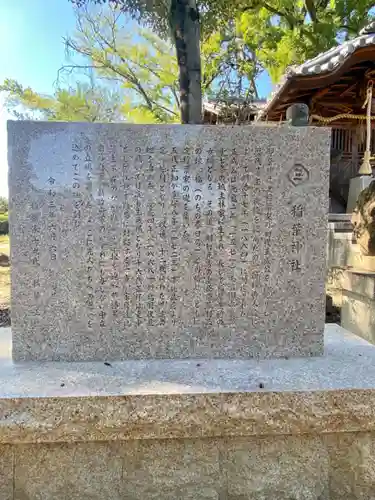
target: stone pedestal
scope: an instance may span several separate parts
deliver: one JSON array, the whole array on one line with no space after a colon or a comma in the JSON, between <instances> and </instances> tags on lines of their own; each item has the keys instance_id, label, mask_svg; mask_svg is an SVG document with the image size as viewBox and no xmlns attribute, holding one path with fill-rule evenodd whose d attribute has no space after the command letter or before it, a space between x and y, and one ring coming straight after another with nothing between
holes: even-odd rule
<instances>
[{"instance_id":1,"label":"stone pedestal","mask_svg":"<svg viewBox=\"0 0 375 500\"><path fill-rule=\"evenodd\" d=\"M0 401L0 500L79 500L86 499L199 500L204 499L227 500L307 500L372 499L375 480L375 347L332 324L325 328L325 354L321 357L268 360L154 360L105 363L33 362L16 364L11 361L7 330L1 330Z\"/></svg>"}]
</instances>

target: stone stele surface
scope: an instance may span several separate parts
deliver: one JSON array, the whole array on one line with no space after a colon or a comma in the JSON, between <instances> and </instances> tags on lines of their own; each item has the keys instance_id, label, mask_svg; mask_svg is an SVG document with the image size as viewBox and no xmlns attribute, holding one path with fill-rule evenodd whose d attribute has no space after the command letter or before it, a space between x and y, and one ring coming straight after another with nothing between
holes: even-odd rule
<instances>
[{"instance_id":1,"label":"stone stele surface","mask_svg":"<svg viewBox=\"0 0 375 500\"><path fill-rule=\"evenodd\" d=\"M116 124L9 122L10 210L11 239L13 354L16 360L58 360L75 361L162 358L232 358L321 355L323 348L324 312L324 293L330 132L322 128L173 126L132 126Z\"/></svg>"},{"instance_id":2,"label":"stone stele surface","mask_svg":"<svg viewBox=\"0 0 375 500\"><path fill-rule=\"evenodd\" d=\"M10 331L1 330L0 397L0 500L215 500L371 500L374 495L375 473L375 347L334 325L326 326L324 355L320 357L266 360L148 360L101 363L11 362Z\"/></svg>"}]
</instances>

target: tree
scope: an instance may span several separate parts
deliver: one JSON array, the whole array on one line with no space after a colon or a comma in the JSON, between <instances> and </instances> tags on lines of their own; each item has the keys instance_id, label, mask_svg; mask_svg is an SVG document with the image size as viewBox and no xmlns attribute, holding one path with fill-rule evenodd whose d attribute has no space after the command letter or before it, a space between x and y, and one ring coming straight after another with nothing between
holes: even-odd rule
<instances>
[{"instance_id":1,"label":"tree","mask_svg":"<svg viewBox=\"0 0 375 500\"><path fill-rule=\"evenodd\" d=\"M71 61L60 69L58 81L59 86L53 96L41 95L29 88L24 88L17 82L8 78L0 88L8 93L8 104L14 115L23 118L40 118L54 120L102 121L124 120L136 123L169 123L178 121L179 109L185 107L179 96L178 66L171 43L144 29L136 29L129 35L129 27L122 11L112 5L98 9L76 8L77 22L77 31L64 39ZM199 102L204 94L215 97L219 94L222 99L233 97L251 100L256 93L255 79L260 70L256 60L254 48L245 42L234 22L229 22L205 38L202 44L202 60L203 76L198 89L194 91L199 93ZM62 85L65 75L71 77L74 71L86 74L91 83L66 87ZM97 81L105 82L98 86ZM82 56L77 61L76 55ZM199 103L199 116L201 112Z\"/></svg>"},{"instance_id":2,"label":"tree","mask_svg":"<svg viewBox=\"0 0 375 500\"><path fill-rule=\"evenodd\" d=\"M202 85L202 93L218 100L235 99L241 101L245 104L258 96L256 81L257 76L261 73L262 69L257 60L254 48L245 42L234 22L230 22L219 31L214 32L201 43L201 52L203 72Z\"/></svg>"},{"instance_id":3,"label":"tree","mask_svg":"<svg viewBox=\"0 0 375 500\"><path fill-rule=\"evenodd\" d=\"M179 68L179 99L182 123L200 123L202 103L201 83L200 40L200 27L198 11L195 0L171 0L165 3L161 0L156 2L145 0L111 0L112 5L119 5L123 11L128 13L137 21L143 20L156 29L158 33L168 37L172 34L176 49L176 55ZM80 7L90 2L90 0L70 0ZM91 0L96 4L106 3L101 0Z\"/></svg>"},{"instance_id":4,"label":"tree","mask_svg":"<svg viewBox=\"0 0 375 500\"><path fill-rule=\"evenodd\" d=\"M195 123L200 121L199 103L201 99L199 51L199 32L203 34L204 39L218 30L225 28L231 20L235 20L238 33L262 67L269 71L273 80L277 80L289 65L299 63L335 45L341 41L357 34L361 28L371 20L373 3L369 0L232 0L198 0L198 6L195 0L108 0L112 5L116 5L136 19L150 25L160 33L166 35L172 33L176 48L180 78L181 119L183 123L190 122ZM78 5L89 4L90 0L69 0ZM105 0L91 0L92 3L105 3Z\"/></svg>"},{"instance_id":5,"label":"tree","mask_svg":"<svg viewBox=\"0 0 375 500\"><path fill-rule=\"evenodd\" d=\"M8 94L8 107L15 117L54 120L107 121L124 121L136 123L173 123L179 120L178 67L172 45L145 29L134 29L130 35L123 13L108 7L93 10L85 8L77 9L77 31L64 39L70 62L60 69L58 79L59 87L52 96L42 95L8 78L0 88ZM224 31L213 33L202 45L202 64L203 70L202 93L215 98L219 94L221 98L234 97L252 98L253 90L249 75L255 76L257 70L251 54L236 33L234 23ZM89 79L91 83L64 88L65 77L72 78L76 73Z\"/></svg>"},{"instance_id":6,"label":"tree","mask_svg":"<svg viewBox=\"0 0 375 500\"><path fill-rule=\"evenodd\" d=\"M258 61L270 74L272 79L275 83L290 65L299 64L358 34L361 28L370 22L373 18L372 10L373 2L368 0L241 0L237 5L237 27L243 38L254 50Z\"/></svg>"},{"instance_id":7,"label":"tree","mask_svg":"<svg viewBox=\"0 0 375 500\"><path fill-rule=\"evenodd\" d=\"M76 32L64 39L70 55L79 55L85 58L85 65L74 60L61 69L61 73L75 71L94 71L97 76L111 83L118 82L127 92L126 97L129 110L129 117L137 116L138 123L144 114L144 122L174 122L178 120L178 113L181 102L179 96L178 67L172 44L149 31L150 30L129 29L128 20L120 10L113 7L89 8L86 6L76 9L77 23ZM231 23L205 39L202 44L202 80L199 92L205 95L228 94L248 98L253 96L256 75L259 70L254 58L254 51L250 51L242 39L238 37L235 24Z\"/></svg>"},{"instance_id":8,"label":"tree","mask_svg":"<svg viewBox=\"0 0 375 500\"><path fill-rule=\"evenodd\" d=\"M146 30L135 31L133 36L128 35L128 30L120 26L119 13L109 9L93 14L81 9L77 14L77 32L64 40L69 54L84 56L85 63L72 61L60 69L58 77L59 87L53 95L42 95L12 79L5 80L0 90L6 92L8 108L15 118L75 121L124 121L136 123L169 123L178 121L178 98L177 63L170 45ZM71 78L76 69L80 78L84 77L90 80L89 84L79 83L72 87L64 88L65 76Z\"/></svg>"},{"instance_id":9,"label":"tree","mask_svg":"<svg viewBox=\"0 0 375 500\"><path fill-rule=\"evenodd\" d=\"M85 84L77 84L76 88L58 89L54 95L50 96L38 94L29 87L25 88L15 80L7 79L0 87L0 91L6 92L8 96L7 101L8 108L14 117L24 119L41 119L57 121L75 121L104 122L117 121L121 119L121 102L117 94L107 89Z\"/></svg>"},{"instance_id":10,"label":"tree","mask_svg":"<svg viewBox=\"0 0 375 500\"><path fill-rule=\"evenodd\" d=\"M216 83L216 90L222 91L224 83L228 85L229 79L237 80L239 88L246 79L247 85L246 96L252 94L255 88L254 81L260 66L256 64L254 50L249 50L248 44L241 38L233 21L233 10L226 0L200 0L200 15L195 0L171 0L167 2L160 0L109 0L108 3L114 8L126 13L135 20L152 27L155 32L166 39L171 37L175 45L179 74L179 104L182 123L201 123L202 94L207 91L212 84ZM90 4L105 4L107 0L69 0L79 8L86 7ZM200 43L200 33L203 39L202 50L203 59L201 64ZM221 83L215 81L222 74ZM252 56L246 58L245 54Z\"/></svg>"},{"instance_id":11,"label":"tree","mask_svg":"<svg viewBox=\"0 0 375 500\"><path fill-rule=\"evenodd\" d=\"M8 199L6 197L2 196L0 196L0 214L4 214L4 213L8 212Z\"/></svg>"},{"instance_id":12,"label":"tree","mask_svg":"<svg viewBox=\"0 0 375 500\"><path fill-rule=\"evenodd\" d=\"M134 29L132 33L124 25L126 20L119 10L108 8L93 11L86 8L76 10L77 22L76 32L64 39L69 55L74 57L68 65L63 66L60 71L60 76L74 71L94 73L96 78L105 81L107 85L117 84L121 91L124 101L122 111L127 120L148 123L152 122L161 123L174 122L178 120L179 99L178 95L177 64L171 45L149 31L145 30ZM83 56L85 63L76 61L75 55Z\"/></svg>"}]
</instances>

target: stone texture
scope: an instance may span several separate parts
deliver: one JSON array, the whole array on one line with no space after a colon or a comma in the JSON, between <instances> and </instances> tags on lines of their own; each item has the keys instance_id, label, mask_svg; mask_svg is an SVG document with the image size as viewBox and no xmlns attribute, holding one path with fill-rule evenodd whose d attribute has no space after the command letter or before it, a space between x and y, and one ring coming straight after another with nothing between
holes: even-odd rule
<instances>
[{"instance_id":1,"label":"stone texture","mask_svg":"<svg viewBox=\"0 0 375 500\"><path fill-rule=\"evenodd\" d=\"M163 358L238 358L318 355L322 353L325 302L324 286L328 197L329 131L321 128L172 126L138 126L66 123L9 122L9 138L13 353L15 360L85 360Z\"/></svg>"},{"instance_id":2,"label":"stone texture","mask_svg":"<svg viewBox=\"0 0 375 500\"><path fill-rule=\"evenodd\" d=\"M334 222L329 222L328 235L328 267L333 268L337 267L342 268L351 268L354 270L375 272L375 256L363 255L359 246L355 241L352 229L352 224L338 218ZM334 214L330 214L330 220Z\"/></svg>"},{"instance_id":3,"label":"stone texture","mask_svg":"<svg viewBox=\"0 0 375 500\"><path fill-rule=\"evenodd\" d=\"M162 499L167 500L183 499L190 500L221 500L220 493L225 488L226 478L221 469L220 458L220 441L202 440L174 440L158 441L150 440L130 443L122 447L123 457L123 498L129 499L156 500Z\"/></svg>"},{"instance_id":4,"label":"stone texture","mask_svg":"<svg viewBox=\"0 0 375 500\"><path fill-rule=\"evenodd\" d=\"M173 500L177 499L192 500L219 500L219 494L224 482L219 465L219 447L217 442L205 440L164 441L147 440L126 442L126 444L92 443L22 446L16 447L15 486L14 500L139 500Z\"/></svg>"},{"instance_id":5,"label":"stone texture","mask_svg":"<svg viewBox=\"0 0 375 500\"><path fill-rule=\"evenodd\" d=\"M350 269L342 272L341 277L341 285L342 289L348 292L359 295L372 300L375 300L375 272L370 272L358 271L354 269Z\"/></svg>"},{"instance_id":6,"label":"stone texture","mask_svg":"<svg viewBox=\"0 0 375 500\"><path fill-rule=\"evenodd\" d=\"M327 440L327 444L329 452L330 468L330 491L332 500L372 500L375 496L375 435L368 433L339 433L330 435Z\"/></svg>"},{"instance_id":7,"label":"stone texture","mask_svg":"<svg viewBox=\"0 0 375 500\"><path fill-rule=\"evenodd\" d=\"M375 347L335 325L327 325L326 352L323 357L282 360L167 360L113 362L109 367L101 363L12 363L6 345L7 331L0 330L0 467L0 500L266 500L372 500L375 469Z\"/></svg>"},{"instance_id":8,"label":"stone texture","mask_svg":"<svg viewBox=\"0 0 375 500\"><path fill-rule=\"evenodd\" d=\"M15 488L13 500L123 500L122 491L122 459L117 447L107 443L81 443L78 445L70 444L18 446L15 451L15 465L14 480Z\"/></svg>"},{"instance_id":9,"label":"stone texture","mask_svg":"<svg viewBox=\"0 0 375 500\"><path fill-rule=\"evenodd\" d=\"M320 436L282 436L273 438L251 439L233 439L227 442L227 460L224 466L227 476L228 491L227 500L267 500L271 499L284 500L330 500L328 487L329 487L328 477L329 471L328 453L324 442Z\"/></svg>"},{"instance_id":10,"label":"stone texture","mask_svg":"<svg viewBox=\"0 0 375 500\"><path fill-rule=\"evenodd\" d=\"M329 434L307 434L242 438L234 436L227 439L141 440L113 443L42 444L2 447L2 458L10 456L9 465L0 470L0 490L3 500L173 500L371 500L374 496L375 454L375 434L367 432L336 432ZM7 486L4 491L1 486L5 477Z\"/></svg>"},{"instance_id":11,"label":"stone texture","mask_svg":"<svg viewBox=\"0 0 375 500\"><path fill-rule=\"evenodd\" d=\"M375 342L375 299L369 299L366 295L359 293L355 293L343 289L342 292L341 315L341 325L348 330L357 335L374 344Z\"/></svg>"},{"instance_id":12,"label":"stone texture","mask_svg":"<svg viewBox=\"0 0 375 500\"><path fill-rule=\"evenodd\" d=\"M148 439L214 438L246 436L321 434L339 432L375 431L374 381L375 377L375 346L349 334L336 325L327 325L325 356L285 360L166 360L113 362L110 367L101 363L12 363L4 357L0 366L0 443L43 443L89 441L125 441Z\"/></svg>"},{"instance_id":13,"label":"stone texture","mask_svg":"<svg viewBox=\"0 0 375 500\"><path fill-rule=\"evenodd\" d=\"M304 103L295 103L287 108L286 113L286 119L289 124L293 126L305 126L309 125L309 107Z\"/></svg>"},{"instance_id":14,"label":"stone texture","mask_svg":"<svg viewBox=\"0 0 375 500\"><path fill-rule=\"evenodd\" d=\"M358 244L363 255L375 256L375 219L374 215L375 201L375 183L373 180L367 187L360 192L351 220L353 225L353 234Z\"/></svg>"},{"instance_id":15,"label":"stone texture","mask_svg":"<svg viewBox=\"0 0 375 500\"><path fill-rule=\"evenodd\" d=\"M334 296L336 301L341 307L341 326L351 332L374 344L375 342L375 272L367 271L356 269L344 269L336 268L330 272L331 279L327 289Z\"/></svg>"},{"instance_id":16,"label":"stone texture","mask_svg":"<svg viewBox=\"0 0 375 500\"><path fill-rule=\"evenodd\" d=\"M13 468L14 462L13 447L6 445L0 445L0 500L13 500Z\"/></svg>"},{"instance_id":17,"label":"stone texture","mask_svg":"<svg viewBox=\"0 0 375 500\"><path fill-rule=\"evenodd\" d=\"M333 221L328 223L328 234L327 257L327 264L328 268L337 267L344 267L349 265L351 254L357 251L359 254L359 250L357 246L353 244L352 226L350 222Z\"/></svg>"}]
</instances>

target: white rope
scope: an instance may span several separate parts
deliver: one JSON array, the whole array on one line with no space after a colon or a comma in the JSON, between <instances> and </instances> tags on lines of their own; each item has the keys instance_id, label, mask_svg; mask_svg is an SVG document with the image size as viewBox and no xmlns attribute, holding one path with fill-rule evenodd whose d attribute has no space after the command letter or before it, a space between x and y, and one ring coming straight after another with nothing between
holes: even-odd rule
<instances>
[{"instance_id":1,"label":"white rope","mask_svg":"<svg viewBox=\"0 0 375 500\"><path fill-rule=\"evenodd\" d=\"M370 80L367 88L366 99L362 107L364 109L367 105L366 118L366 149L365 149L363 161L359 170L359 174L368 175L372 175L372 170L370 162L371 158L371 135L372 131L371 122L372 95L373 91L373 82L374 81Z\"/></svg>"}]
</instances>

